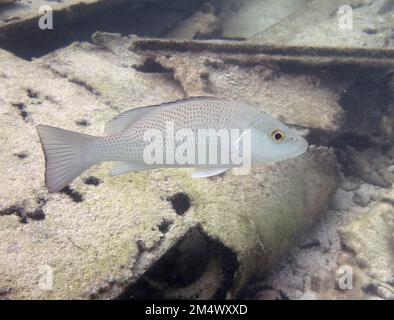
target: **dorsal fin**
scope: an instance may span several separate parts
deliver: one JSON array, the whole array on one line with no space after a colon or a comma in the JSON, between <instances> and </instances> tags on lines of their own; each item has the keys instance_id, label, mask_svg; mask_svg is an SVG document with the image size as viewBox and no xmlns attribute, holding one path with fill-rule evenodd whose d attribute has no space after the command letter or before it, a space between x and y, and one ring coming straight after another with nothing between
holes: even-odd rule
<instances>
[{"instance_id":1,"label":"dorsal fin","mask_svg":"<svg viewBox=\"0 0 394 320\"><path fill-rule=\"evenodd\" d=\"M153 111L159 107L157 106L147 107L142 107L129 110L121 113L116 116L106 124L105 133L109 135L116 134L124 131L130 127L134 123L145 116L147 114Z\"/></svg>"},{"instance_id":2,"label":"dorsal fin","mask_svg":"<svg viewBox=\"0 0 394 320\"><path fill-rule=\"evenodd\" d=\"M195 97L177 100L156 105L142 107L136 108L120 113L107 123L105 130L105 133L109 135L116 134L124 131L137 121L141 119L148 114L158 109L159 108L171 106L181 102L201 100L204 99L216 100L217 98L210 96L204 97L206 96L199 96Z\"/></svg>"}]
</instances>

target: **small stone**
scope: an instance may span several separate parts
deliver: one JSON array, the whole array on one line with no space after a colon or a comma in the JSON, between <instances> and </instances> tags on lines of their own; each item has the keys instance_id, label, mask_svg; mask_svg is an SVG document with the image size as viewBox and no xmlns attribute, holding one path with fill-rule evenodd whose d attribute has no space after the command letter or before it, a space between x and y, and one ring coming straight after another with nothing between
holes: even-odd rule
<instances>
[{"instance_id":1,"label":"small stone","mask_svg":"<svg viewBox=\"0 0 394 320\"><path fill-rule=\"evenodd\" d=\"M354 202L358 205L362 207L366 207L371 201L371 195L367 193L362 191L363 190L358 190L360 191L355 192L353 198Z\"/></svg>"},{"instance_id":2,"label":"small stone","mask_svg":"<svg viewBox=\"0 0 394 320\"><path fill-rule=\"evenodd\" d=\"M344 211L349 210L352 206L353 202L352 197L353 197L353 193L352 192L348 192L344 190L341 188L339 188L333 198L330 204L330 205L333 210L339 210Z\"/></svg>"},{"instance_id":3,"label":"small stone","mask_svg":"<svg viewBox=\"0 0 394 320\"><path fill-rule=\"evenodd\" d=\"M372 34L370 35L378 33L378 30L376 28L370 27L366 27L368 28L364 28L363 31L364 32L368 34Z\"/></svg>"},{"instance_id":4,"label":"small stone","mask_svg":"<svg viewBox=\"0 0 394 320\"><path fill-rule=\"evenodd\" d=\"M256 300L283 300L280 294L277 290L271 289L266 289L268 290L263 290L258 292L255 297Z\"/></svg>"},{"instance_id":5,"label":"small stone","mask_svg":"<svg viewBox=\"0 0 394 320\"><path fill-rule=\"evenodd\" d=\"M345 180L347 181L343 182L341 186L344 190L349 191L353 191L359 188L360 186L356 181L350 180Z\"/></svg>"},{"instance_id":6,"label":"small stone","mask_svg":"<svg viewBox=\"0 0 394 320\"><path fill-rule=\"evenodd\" d=\"M387 169L390 173L394 174L394 165L390 165Z\"/></svg>"},{"instance_id":7,"label":"small stone","mask_svg":"<svg viewBox=\"0 0 394 320\"><path fill-rule=\"evenodd\" d=\"M394 298L394 290L382 285L379 285L377 288L376 292L378 296L384 299L391 300L393 300Z\"/></svg>"}]
</instances>

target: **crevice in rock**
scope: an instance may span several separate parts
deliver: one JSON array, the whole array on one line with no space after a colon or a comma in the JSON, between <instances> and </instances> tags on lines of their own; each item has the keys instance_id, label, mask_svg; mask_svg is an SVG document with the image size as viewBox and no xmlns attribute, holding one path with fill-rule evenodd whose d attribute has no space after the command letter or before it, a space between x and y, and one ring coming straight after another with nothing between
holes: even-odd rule
<instances>
[{"instance_id":1,"label":"crevice in rock","mask_svg":"<svg viewBox=\"0 0 394 320\"><path fill-rule=\"evenodd\" d=\"M55 75L65 79L71 83L72 83L81 87L86 90L91 94L96 95L94 96L99 96L101 95L99 91L97 91L94 87L90 85L86 82L84 80L78 79L74 77L70 77L67 73L63 73L55 69L49 65L46 67Z\"/></svg>"},{"instance_id":2,"label":"crevice in rock","mask_svg":"<svg viewBox=\"0 0 394 320\"><path fill-rule=\"evenodd\" d=\"M45 218L45 214L43 210L44 207L47 202L47 199L39 197L36 201L37 208L30 210L21 205L13 205L1 210L0 211L0 216L5 216L15 214L18 218L19 216L19 222L25 224L27 224L29 220L38 221L44 220Z\"/></svg>"},{"instance_id":3,"label":"crevice in rock","mask_svg":"<svg viewBox=\"0 0 394 320\"><path fill-rule=\"evenodd\" d=\"M158 230L162 233L164 234L168 232L169 230L169 229L174 222L172 220L164 219L163 219L161 223L158 226Z\"/></svg>"},{"instance_id":4,"label":"crevice in rock","mask_svg":"<svg viewBox=\"0 0 394 320\"><path fill-rule=\"evenodd\" d=\"M60 192L65 194L69 196L74 202L79 203L83 201L84 199L83 195L80 192L76 191L69 186L67 186L60 191Z\"/></svg>"},{"instance_id":5,"label":"crevice in rock","mask_svg":"<svg viewBox=\"0 0 394 320\"><path fill-rule=\"evenodd\" d=\"M206 286L215 285L212 296L206 296L208 292L193 293L203 298L224 299L233 284L235 273L239 266L236 256L229 248L225 247L222 243L207 236L200 227L194 227L170 249L149 269L131 286L125 289L118 297L118 299L168 299L176 298L181 299L188 298L182 293L185 288L193 286L202 281L206 281L203 276L207 269L211 259L215 259L220 261L220 281L216 284L205 284ZM202 283L196 287L205 287ZM141 253L146 249L142 248ZM179 289L179 296L177 293Z\"/></svg>"},{"instance_id":6,"label":"crevice in rock","mask_svg":"<svg viewBox=\"0 0 394 320\"><path fill-rule=\"evenodd\" d=\"M37 99L39 96L38 92L37 92L30 88L29 88L27 89L26 90L27 96L32 99Z\"/></svg>"},{"instance_id":7,"label":"crevice in rock","mask_svg":"<svg viewBox=\"0 0 394 320\"><path fill-rule=\"evenodd\" d=\"M26 105L23 103L13 103L12 105L18 109L19 110L19 114L23 120L24 122L28 122L29 113L26 110Z\"/></svg>"},{"instance_id":8,"label":"crevice in rock","mask_svg":"<svg viewBox=\"0 0 394 320\"><path fill-rule=\"evenodd\" d=\"M153 58L151 57L149 57L145 59L145 60L141 65L135 66L134 67L135 70L146 73L173 73L173 70L170 70L164 67Z\"/></svg>"},{"instance_id":9,"label":"crevice in rock","mask_svg":"<svg viewBox=\"0 0 394 320\"><path fill-rule=\"evenodd\" d=\"M168 77L168 80L173 82L175 85L179 87L182 92L184 97L188 97L187 91L185 89L182 83L176 76L176 72L174 68L170 68L166 66L163 65L159 60L154 57L148 57L150 56L146 57L142 64L138 65L133 65L132 67L136 70L140 72L151 73L160 73L164 76Z\"/></svg>"},{"instance_id":10,"label":"crevice in rock","mask_svg":"<svg viewBox=\"0 0 394 320\"><path fill-rule=\"evenodd\" d=\"M79 120L78 120L75 122L78 126L85 127L89 126L90 124L87 120L83 119Z\"/></svg>"},{"instance_id":11,"label":"crevice in rock","mask_svg":"<svg viewBox=\"0 0 394 320\"><path fill-rule=\"evenodd\" d=\"M69 82L73 83L79 86L80 86L85 89L90 93L96 96L100 96L100 93L93 87L84 81L80 79L74 78L67 78Z\"/></svg>"},{"instance_id":12,"label":"crevice in rock","mask_svg":"<svg viewBox=\"0 0 394 320\"><path fill-rule=\"evenodd\" d=\"M389 70L372 70L368 69L358 70L351 84L343 92L340 98L339 103L345 112L343 125L338 131L329 131L313 128L302 128L309 131L307 139L310 144L314 145L331 147L335 149L339 162L345 175L359 178L370 184L385 188L390 187L394 181L394 174L390 172L389 167L394 165L394 154L393 141L394 123L393 119L394 113L394 85L393 72Z\"/></svg>"},{"instance_id":13,"label":"crevice in rock","mask_svg":"<svg viewBox=\"0 0 394 320\"><path fill-rule=\"evenodd\" d=\"M139 36L158 37L170 30L187 17L191 15L203 4L205 0L175 0L170 2L163 0L154 0L143 2L120 0L112 4L107 1L99 1L88 4L75 5L67 9L53 12L54 29L50 30L42 30L37 27L38 19L30 19L17 22L13 25L0 28L0 47L28 60L42 56L56 50L67 46L76 41L85 41L90 42L91 35L97 31L116 33L124 35L135 34Z\"/></svg>"},{"instance_id":14,"label":"crevice in rock","mask_svg":"<svg viewBox=\"0 0 394 320\"><path fill-rule=\"evenodd\" d=\"M18 159L23 160L27 158L28 157L28 153L24 152L17 152L19 153L14 153L14 154Z\"/></svg>"}]
</instances>

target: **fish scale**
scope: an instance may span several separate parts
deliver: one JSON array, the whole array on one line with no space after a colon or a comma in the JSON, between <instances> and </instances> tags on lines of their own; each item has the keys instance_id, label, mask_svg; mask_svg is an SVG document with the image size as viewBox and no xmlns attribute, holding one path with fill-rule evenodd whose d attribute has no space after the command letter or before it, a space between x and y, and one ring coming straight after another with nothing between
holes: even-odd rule
<instances>
[{"instance_id":1,"label":"fish scale","mask_svg":"<svg viewBox=\"0 0 394 320\"><path fill-rule=\"evenodd\" d=\"M132 126L124 132L113 136L105 137L96 141L97 155L102 161L112 161L116 156L119 161L137 161L142 160L143 151L148 143L144 139L144 135L147 130L158 130L163 132L164 142L164 147L166 146L165 131L167 122L174 123L174 128L175 132L182 129L190 129L197 137L197 130L202 129L212 129L216 130L223 129L229 130L239 128L246 128L251 120L250 114L246 117L242 109L236 104L229 101L202 100L195 102L182 101L155 111L138 121ZM254 108L251 112L259 113Z\"/></svg>"}]
</instances>

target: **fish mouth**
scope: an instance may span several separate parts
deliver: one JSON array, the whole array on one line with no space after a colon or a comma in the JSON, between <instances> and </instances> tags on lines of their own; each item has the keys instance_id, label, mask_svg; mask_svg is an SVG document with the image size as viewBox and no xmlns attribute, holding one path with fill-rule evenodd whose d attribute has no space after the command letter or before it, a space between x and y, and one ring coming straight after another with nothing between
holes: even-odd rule
<instances>
[{"instance_id":1,"label":"fish mouth","mask_svg":"<svg viewBox=\"0 0 394 320\"><path fill-rule=\"evenodd\" d=\"M296 157L301 155L305 153L308 149L309 148L305 148L301 149L297 151L296 152L293 157Z\"/></svg>"},{"instance_id":2,"label":"fish mouth","mask_svg":"<svg viewBox=\"0 0 394 320\"><path fill-rule=\"evenodd\" d=\"M308 143L305 141L306 142L301 145L301 146L296 149L293 155L293 157L296 157L301 155L308 151L309 147Z\"/></svg>"}]
</instances>

